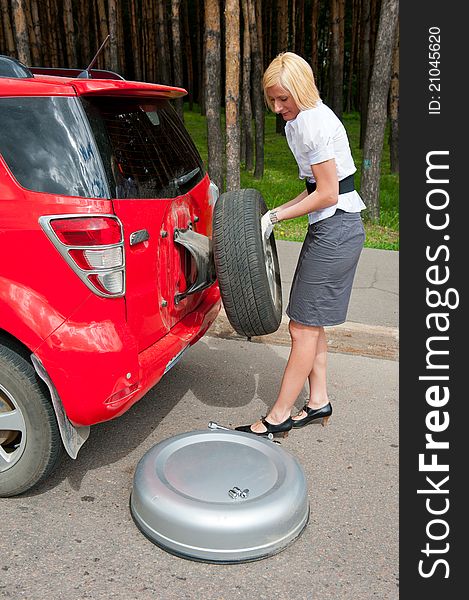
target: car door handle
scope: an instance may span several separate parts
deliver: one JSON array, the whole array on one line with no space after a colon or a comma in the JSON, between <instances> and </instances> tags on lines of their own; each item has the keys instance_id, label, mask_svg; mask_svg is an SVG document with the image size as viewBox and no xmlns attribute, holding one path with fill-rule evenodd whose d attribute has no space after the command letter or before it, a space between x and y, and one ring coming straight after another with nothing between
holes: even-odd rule
<instances>
[{"instance_id":1,"label":"car door handle","mask_svg":"<svg viewBox=\"0 0 469 600\"><path fill-rule=\"evenodd\" d=\"M142 229L134 232L130 234L130 239L129 237L130 245L132 246L145 241L149 239L149 233L146 229Z\"/></svg>"}]
</instances>

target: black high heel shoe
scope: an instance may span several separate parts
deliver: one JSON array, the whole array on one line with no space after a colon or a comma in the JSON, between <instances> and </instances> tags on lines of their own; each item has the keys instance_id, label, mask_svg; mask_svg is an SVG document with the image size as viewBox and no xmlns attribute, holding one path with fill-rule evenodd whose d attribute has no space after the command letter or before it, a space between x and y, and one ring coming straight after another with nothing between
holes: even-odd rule
<instances>
[{"instance_id":1,"label":"black high heel shoe","mask_svg":"<svg viewBox=\"0 0 469 600\"><path fill-rule=\"evenodd\" d=\"M236 427L235 430L253 434L259 436L266 437L270 434L273 434L273 436L284 437L284 438L288 436L288 432L292 429L294 423L290 416L283 422L279 424L273 424L267 421L265 417L261 417L262 424L266 427L266 431L262 432L256 432L251 429L251 425L247 425Z\"/></svg>"},{"instance_id":2,"label":"black high heel shoe","mask_svg":"<svg viewBox=\"0 0 469 600\"><path fill-rule=\"evenodd\" d=\"M328 420L332 413L332 406L330 402L322 407L318 409L314 409L310 408L307 404L302 408L302 411L306 412L306 416L301 419L292 419L293 424L293 428L300 428L318 419L322 419L322 427L326 425ZM300 411L298 414L302 413Z\"/></svg>"}]
</instances>

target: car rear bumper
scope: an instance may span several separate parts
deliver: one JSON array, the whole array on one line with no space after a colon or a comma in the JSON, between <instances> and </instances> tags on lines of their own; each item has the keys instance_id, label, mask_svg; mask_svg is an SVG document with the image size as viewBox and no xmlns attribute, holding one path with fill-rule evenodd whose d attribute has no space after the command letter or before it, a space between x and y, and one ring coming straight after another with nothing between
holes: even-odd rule
<instances>
[{"instance_id":1,"label":"car rear bumper","mask_svg":"<svg viewBox=\"0 0 469 600\"><path fill-rule=\"evenodd\" d=\"M62 325L36 352L56 389L68 418L74 426L86 426L109 420L121 415L146 394L181 357L185 350L202 337L216 318L221 307L219 286L215 284L201 293L202 300L195 310L184 317L164 336L150 347L139 353L136 342L125 324L119 327L115 321L108 319L86 324L85 331L75 324L73 328L66 324ZM87 347L83 343L84 335L90 341ZM65 350L63 345L64 333L67 341Z\"/></svg>"}]
</instances>

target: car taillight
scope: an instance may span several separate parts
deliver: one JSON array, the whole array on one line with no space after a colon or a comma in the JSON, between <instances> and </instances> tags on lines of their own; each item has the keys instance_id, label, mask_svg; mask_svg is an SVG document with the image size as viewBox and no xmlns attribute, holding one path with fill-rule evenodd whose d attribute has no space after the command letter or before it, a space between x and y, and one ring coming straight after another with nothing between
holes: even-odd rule
<instances>
[{"instance_id":1,"label":"car taillight","mask_svg":"<svg viewBox=\"0 0 469 600\"><path fill-rule=\"evenodd\" d=\"M83 217L81 218L73 218L55 219L50 221L51 226L58 238L63 244L71 246L86 246L107 245L119 243L122 237L120 224L116 219L108 217Z\"/></svg>"},{"instance_id":2,"label":"car taillight","mask_svg":"<svg viewBox=\"0 0 469 600\"><path fill-rule=\"evenodd\" d=\"M118 297L125 294L125 258L122 225L117 217L109 215L67 215L65 216L44 216L39 218L39 223L51 241L74 271L91 290L101 296L108 297Z\"/></svg>"}]
</instances>

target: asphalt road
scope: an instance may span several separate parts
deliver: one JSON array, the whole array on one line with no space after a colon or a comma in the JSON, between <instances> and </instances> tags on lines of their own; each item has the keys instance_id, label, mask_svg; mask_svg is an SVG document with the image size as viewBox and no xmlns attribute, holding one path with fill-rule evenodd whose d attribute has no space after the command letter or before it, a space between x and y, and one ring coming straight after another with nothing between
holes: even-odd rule
<instances>
[{"instance_id":1,"label":"asphalt road","mask_svg":"<svg viewBox=\"0 0 469 600\"><path fill-rule=\"evenodd\" d=\"M153 600L191 599L200 600L265 599L332 600L398 600L398 362L334 352L329 359L330 396L335 410L327 428L316 424L291 432L281 446L298 459L306 474L311 512L310 520L302 535L279 554L255 562L232 565L213 565L175 557L151 543L136 527L129 512L129 499L135 467L144 453L161 440L183 432L206 428L210 420L233 426L250 422L265 412L275 397L288 353L288 346L261 345L240 340L203 337L146 397L119 419L95 426L75 462L66 457L54 475L33 493L0 501L0 598L38 600L98 599Z\"/></svg>"}]
</instances>

